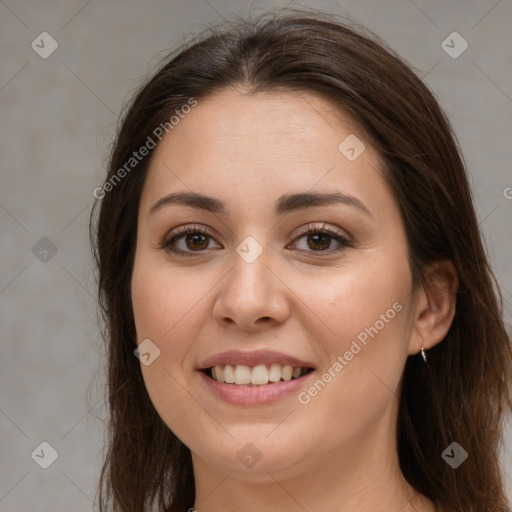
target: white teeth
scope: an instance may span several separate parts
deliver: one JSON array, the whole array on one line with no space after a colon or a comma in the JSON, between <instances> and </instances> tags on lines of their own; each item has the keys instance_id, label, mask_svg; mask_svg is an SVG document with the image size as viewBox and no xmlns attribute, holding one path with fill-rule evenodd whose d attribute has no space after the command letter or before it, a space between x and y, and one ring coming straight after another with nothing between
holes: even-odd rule
<instances>
[{"instance_id":1,"label":"white teeth","mask_svg":"<svg viewBox=\"0 0 512 512\"><path fill-rule=\"evenodd\" d=\"M271 364L269 374L269 380L272 382L276 382L280 381L282 376L281 365L277 364Z\"/></svg>"},{"instance_id":2,"label":"white teeth","mask_svg":"<svg viewBox=\"0 0 512 512\"><path fill-rule=\"evenodd\" d=\"M251 382L251 371L249 367L250 366L242 365L236 365L235 370L235 383L239 385L243 385L250 384Z\"/></svg>"},{"instance_id":3,"label":"white teeth","mask_svg":"<svg viewBox=\"0 0 512 512\"><path fill-rule=\"evenodd\" d=\"M289 365L282 366L276 363L270 365L260 364L253 367L246 365L228 365L223 366L219 365L212 367L211 374L213 379L222 382L239 385L248 385L250 384L258 386L281 381L289 381L300 377L305 373L306 369L302 367L293 367Z\"/></svg>"},{"instance_id":4,"label":"white teeth","mask_svg":"<svg viewBox=\"0 0 512 512\"><path fill-rule=\"evenodd\" d=\"M282 378L286 381L290 381L292 378L293 373L293 369L291 366L287 365L288 366L284 366L282 370Z\"/></svg>"},{"instance_id":5,"label":"white teeth","mask_svg":"<svg viewBox=\"0 0 512 512\"><path fill-rule=\"evenodd\" d=\"M269 373L267 369L266 365L258 365L253 368L251 375L251 383L255 385L263 385L268 383L269 379Z\"/></svg>"},{"instance_id":6,"label":"white teeth","mask_svg":"<svg viewBox=\"0 0 512 512\"><path fill-rule=\"evenodd\" d=\"M235 381L235 374L234 372L235 370L232 365L225 365L223 373L223 379L225 383L234 383ZM217 368L221 368L219 365Z\"/></svg>"},{"instance_id":7,"label":"white teeth","mask_svg":"<svg viewBox=\"0 0 512 512\"><path fill-rule=\"evenodd\" d=\"M216 366L212 368L212 378L218 381L222 381L223 379L223 374L222 370L220 366Z\"/></svg>"}]
</instances>

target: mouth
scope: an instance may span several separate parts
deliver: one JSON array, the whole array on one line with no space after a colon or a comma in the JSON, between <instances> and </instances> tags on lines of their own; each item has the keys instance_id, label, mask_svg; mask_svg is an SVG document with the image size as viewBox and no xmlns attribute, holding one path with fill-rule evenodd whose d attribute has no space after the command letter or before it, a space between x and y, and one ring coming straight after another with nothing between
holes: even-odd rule
<instances>
[{"instance_id":1,"label":"mouth","mask_svg":"<svg viewBox=\"0 0 512 512\"><path fill-rule=\"evenodd\" d=\"M232 350L214 355L202 361L197 369L207 393L211 396L215 397L228 404L240 406L253 406L270 404L282 400L295 394L308 385L309 380L313 378L316 370L312 363L281 352L262 349L251 351Z\"/></svg>"},{"instance_id":2,"label":"mouth","mask_svg":"<svg viewBox=\"0 0 512 512\"><path fill-rule=\"evenodd\" d=\"M202 370L206 376L215 381L235 386L256 387L275 385L281 382L287 382L300 379L314 370L314 368L301 366L282 365L278 363L270 364L258 364L253 366L241 364L234 364L216 365Z\"/></svg>"}]
</instances>

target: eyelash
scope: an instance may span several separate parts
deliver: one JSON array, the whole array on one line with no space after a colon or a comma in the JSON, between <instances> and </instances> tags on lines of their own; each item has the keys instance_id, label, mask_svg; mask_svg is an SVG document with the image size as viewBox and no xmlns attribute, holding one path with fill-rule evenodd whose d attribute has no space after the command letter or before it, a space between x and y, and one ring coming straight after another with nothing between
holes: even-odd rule
<instances>
[{"instance_id":1,"label":"eyelash","mask_svg":"<svg viewBox=\"0 0 512 512\"><path fill-rule=\"evenodd\" d=\"M189 257L193 257L205 251L185 251L171 247L176 240L188 234L202 234L213 238L212 234L202 226L196 225L188 225L179 227L166 236L160 245L161 249L172 253L178 256ZM336 250L306 251L304 252L321 253L315 256L325 257L334 253L340 252L347 248L353 247L353 243L346 237L324 224L320 226L308 226L299 230L295 240L311 234L320 234L327 235L337 241L342 246ZM305 250L295 250L301 252Z\"/></svg>"}]
</instances>

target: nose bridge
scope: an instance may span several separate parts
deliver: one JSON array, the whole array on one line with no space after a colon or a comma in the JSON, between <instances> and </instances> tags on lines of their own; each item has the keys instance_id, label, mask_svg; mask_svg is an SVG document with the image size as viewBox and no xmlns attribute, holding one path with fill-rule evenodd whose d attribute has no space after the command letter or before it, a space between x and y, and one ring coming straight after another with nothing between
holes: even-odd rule
<instances>
[{"instance_id":1,"label":"nose bridge","mask_svg":"<svg viewBox=\"0 0 512 512\"><path fill-rule=\"evenodd\" d=\"M215 311L218 320L224 320L228 318L243 327L248 328L262 318L282 321L286 314L286 304L278 281L270 269L272 260L270 250L262 246L253 237L247 237L236 248L231 261L232 268L226 277L217 300Z\"/></svg>"},{"instance_id":2,"label":"nose bridge","mask_svg":"<svg viewBox=\"0 0 512 512\"><path fill-rule=\"evenodd\" d=\"M232 269L230 280L230 291L235 293L239 300L250 299L250 300L261 299L268 293L269 279L269 271L268 267L270 251L267 246L265 248L252 237L248 237L236 247L236 252L233 256Z\"/></svg>"}]
</instances>

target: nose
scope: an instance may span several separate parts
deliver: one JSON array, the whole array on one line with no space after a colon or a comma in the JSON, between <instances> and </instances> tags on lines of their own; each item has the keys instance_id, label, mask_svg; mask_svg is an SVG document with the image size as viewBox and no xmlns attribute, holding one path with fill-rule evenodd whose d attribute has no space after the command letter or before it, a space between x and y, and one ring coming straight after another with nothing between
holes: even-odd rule
<instances>
[{"instance_id":1,"label":"nose","mask_svg":"<svg viewBox=\"0 0 512 512\"><path fill-rule=\"evenodd\" d=\"M235 324L238 328L247 331L256 331L264 329L283 323L289 315L289 303L287 299L287 287L279 277L278 272L272 268L269 255L269 249L264 249L262 253L253 261L249 263L234 251L232 268L223 279L219 285L219 293L215 301L213 312L216 321L224 326Z\"/></svg>"}]
</instances>

